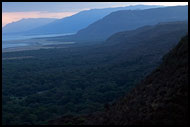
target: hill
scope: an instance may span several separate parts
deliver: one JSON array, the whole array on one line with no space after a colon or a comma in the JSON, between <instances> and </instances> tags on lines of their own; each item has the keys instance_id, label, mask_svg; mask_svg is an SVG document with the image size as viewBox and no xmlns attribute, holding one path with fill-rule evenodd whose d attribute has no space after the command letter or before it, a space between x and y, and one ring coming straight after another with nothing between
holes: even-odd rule
<instances>
[{"instance_id":1,"label":"hill","mask_svg":"<svg viewBox=\"0 0 190 127\"><path fill-rule=\"evenodd\" d=\"M49 121L49 124L57 124L55 125L64 124L76 124L99 125L188 125L188 64L188 36L184 36L181 40L176 47L164 56L161 65L158 67L150 74L138 85L124 96L117 101L109 105L109 104L105 105L105 109L104 112L99 112L95 114L76 116L71 115L65 116L59 119Z\"/></svg>"},{"instance_id":2,"label":"hill","mask_svg":"<svg viewBox=\"0 0 190 127\"><path fill-rule=\"evenodd\" d=\"M12 34L25 32L32 29L45 25L56 20L55 18L28 18L26 19L22 19L18 21L10 23L3 27L2 30L3 34Z\"/></svg>"},{"instance_id":3,"label":"hill","mask_svg":"<svg viewBox=\"0 0 190 127\"><path fill-rule=\"evenodd\" d=\"M174 49L171 50L168 54L163 57L163 61L161 65L154 71L149 75L135 88L130 92L123 98L112 106L111 109L104 114L103 120L100 120L102 124L113 124L117 125L119 124L123 125L136 124L156 124L163 125L161 124L170 125L187 125L188 117L188 102L187 98L188 94L188 36L185 36Z\"/></svg>"},{"instance_id":4,"label":"hill","mask_svg":"<svg viewBox=\"0 0 190 127\"><path fill-rule=\"evenodd\" d=\"M59 45L52 49L44 49L31 51L11 52L2 54L3 59L2 62L2 89L3 124L18 124L43 124L47 121L68 114L86 114L101 110L106 103L111 103L123 95L128 91L135 87L137 83L158 66L161 61L162 56L170 49L175 46L182 36L183 36L188 32L187 22L173 22L169 23L164 23L153 26L151 28L142 30L143 36L141 36L140 28L129 32L132 33L139 33L137 34L132 34L130 40L124 39L119 43L119 38L111 37L105 42L93 44L85 43L80 43L72 45ZM110 40L118 40L118 44ZM136 39L140 36L140 40Z\"/></svg>"},{"instance_id":5,"label":"hill","mask_svg":"<svg viewBox=\"0 0 190 127\"><path fill-rule=\"evenodd\" d=\"M91 24L87 27L79 31L74 35L60 38L61 41L61 39L77 41L96 41L105 40L110 36L118 32L129 30L131 30L147 25L154 25L160 22L182 21L189 19L188 18L188 6L174 6L172 7L168 7L156 8L141 10L122 10L114 12Z\"/></svg>"},{"instance_id":6,"label":"hill","mask_svg":"<svg viewBox=\"0 0 190 127\"><path fill-rule=\"evenodd\" d=\"M162 7L163 6L149 5L136 5L134 6L121 7L109 8L97 9L93 9L82 11L78 13L71 16L66 17L55 21L46 25L39 27L29 31L27 31L27 34L60 34L74 33L79 32L77 31L86 27L92 23L102 18L112 12L120 10L126 10L143 9L154 8L158 7Z\"/></svg>"}]
</instances>

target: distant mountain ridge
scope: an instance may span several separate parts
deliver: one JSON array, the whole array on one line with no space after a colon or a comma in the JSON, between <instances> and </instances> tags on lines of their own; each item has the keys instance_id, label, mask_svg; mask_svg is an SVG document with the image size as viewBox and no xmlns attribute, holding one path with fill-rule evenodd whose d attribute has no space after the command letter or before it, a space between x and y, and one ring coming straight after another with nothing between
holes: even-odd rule
<instances>
[{"instance_id":1,"label":"distant mountain ridge","mask_svg":"<svg viewBox=\"0 0 190 127\"><path fill-rule=\"evenodd\" d=\"M124 31L116 33L109 37L106 41L106 43L113 44L118 44L123 42L133 41L133 42L137 41L141 41L145 40L145 41L149 39L154 38L160 34L162 34L161 30L166 29L163 32L163 34L170 33L170 29L174 29L179 30L183 28L187 30L188 25L188 21L186 20L187 21L182 21L166 22L161 22L155 25L148 25L138 28L134 30ZM137 36L137 38L134 38L134 36ZM151 36L148 36L146 35L150 35ZM146 36L146 38L144 37ZM164 28L165 27L167 28Z\"/></svg>"},{"instance_id":2,"label":"distant mountain ridge","mask_svg":"<svg viewBox=\"0 0 190 127\"><path fill-rule=\"evenodd\" d=\"M71 16L66 17L55 21L44 26L39 27L29 31L27 31L27 34L51 34L70 33L74 33L79 32L77 31L86 27L92 23L102 18L112 12L120 10L128 10L143 9L154 8L158 7L162 7L163 6L153 5L133 5L135 6L118 7L112 8L94 9L82 11L78 13Z\"/></svg>"},{"instance_id":3,"label":"distant mountain ridge","mask_svg":"<svg viewBox=\"0 0 190 127\"><path fill-rule=\"evenodd\" d=\"M151 9L139 10L124 10L113 12L110 14L92 24L85 28L81 30L76 34L72 36L63 37L64 40L64 38L69 40L69 39L85 41L96 40L104 40L106 39L113 34L122 31L130 30L135 29L139 27L141 27L145 25L154 25L160 22L180 21L188 20L188 6L172 6L174 7L155 8Z\"/></svg>"},{"instance_id":4,"label":"distant mountain ridge","mask_svg":"<svg viewBox=\"0 0 190 127\"><path fill-rule=\"evenodd\" d=\"M23 32L25 32L32 29L45 25L58 19L54 18L25 18L27 19L22 19L18 21L10 23L3 27L2 30L3 34L17 34Z\"/></svg>"}]
</instances>

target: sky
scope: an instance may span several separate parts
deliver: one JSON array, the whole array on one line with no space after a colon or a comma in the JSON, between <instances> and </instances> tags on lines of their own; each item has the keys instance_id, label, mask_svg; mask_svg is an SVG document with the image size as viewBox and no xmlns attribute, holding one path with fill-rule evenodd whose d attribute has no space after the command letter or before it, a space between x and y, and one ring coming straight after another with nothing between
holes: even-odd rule
<instances>
[{"instance_id":1,"label":"sky","mask_svg":"<svg viewBox=\"0 0 190 127\"><path fill-rule=\"evenodd\" d=\"M2 27L9 23L14 22L20 20L24 18L63 18L69 16L70 16L84 10L86 10L98 8L99 8L120 7L143 4L144 5L158 5L169 6L184 5L188 5L188 2L2 2Z\"/></svg>"}]
</instances>

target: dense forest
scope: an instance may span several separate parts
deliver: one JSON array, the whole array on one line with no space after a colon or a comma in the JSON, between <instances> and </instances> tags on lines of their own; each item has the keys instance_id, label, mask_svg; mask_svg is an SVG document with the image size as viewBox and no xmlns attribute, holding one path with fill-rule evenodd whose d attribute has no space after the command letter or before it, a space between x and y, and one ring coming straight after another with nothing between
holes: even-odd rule
<instances>
[{"instance_id":1,"label":"dense forest","mask_svg":"<svg viewBox=\"0 0 190 127\"><path fill-rule=\"evenodd\" d=\"M54 120L49 121L49 124L75 125L77 124L94 125L188 125L188 119L189 115L187 111L188 111L188 36L184 36L178 44L178 45L163 57L162 62L153 72L144 78L138 86L132 89L123 97L111 104L105 104L104 111L91 114L82 115L78 116L70 115L66 115Z\"/></svg>"},{"instance_id":2,"label":"dense forest","mask_svg":"<svg viewBox=\"0 0 190 127\"><path fill-rule=\"evenodd\" d=\"M143 78L152 72L161 62L162 56L168 52L171 48L175 46L182 36L187 35L187 22L174 22L170 23L163 23L152 26L143 27L135 30L118 33L108 38L105 42L93 43L84 43L76 44L63 48L46 49L26 51L3 53L2 68L3 87L2 92L3 124L10 124L15 125L26 124L47 124L48 121L59 117L65 115L88 114L97 111L102 111L106 105L109 105L136 86ZM124 38L125 36L129 36L129 38Z\"/></svg>"}]
</instances>

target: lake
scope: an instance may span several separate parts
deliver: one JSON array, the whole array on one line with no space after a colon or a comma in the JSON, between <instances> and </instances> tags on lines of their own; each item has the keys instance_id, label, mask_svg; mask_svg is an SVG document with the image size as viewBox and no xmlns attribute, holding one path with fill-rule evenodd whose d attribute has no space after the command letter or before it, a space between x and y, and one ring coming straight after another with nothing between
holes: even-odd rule
<instances>
[{"instance_id":1,"label":"lake","mask_svg":"<svg viewBox=\"0 0 190 127\"><path fill-rule=\"evenodd\" d=\"M24 46L28 46L30 44L22 43L14 44L10 44L2 43L2 47L3 49L6 48L17 47Z\"/></svg>"},{"instance_id":2,"label":"lake","mask_svg":"<svg viewBox=\"0 0 190 127\"><path fill-rule=\"evenodd\" d=\"M23 41L20 41L20 42L18 40L24 40L29 39L36 38L51 37L63 36L68 35L75 34L73 33L69 33L67 34L56 34L40 35L32 35L28 36L20 35L8 35L2 34L2 47L3 49L6 48L19 47L24 46L28 46L32 44L30 43L23 43ZM19 42L16 43L13 42L17 40ZM53 44L52 42L51 44Z\"/></svg>"}]
</instances>

